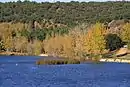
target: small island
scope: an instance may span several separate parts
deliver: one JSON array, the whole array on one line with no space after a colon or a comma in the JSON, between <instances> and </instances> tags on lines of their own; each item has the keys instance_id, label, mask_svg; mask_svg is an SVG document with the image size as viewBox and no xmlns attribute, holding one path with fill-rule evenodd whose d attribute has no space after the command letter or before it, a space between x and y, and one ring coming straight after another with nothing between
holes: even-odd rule
<instances>
[{"instance_id":1,"label":"small island","mask_svg":"<svg viewBox=\"0 0 130 87\"><path fill-rule=\"evenodd\" d=\"M46 59L41 59L36 62L37 65L44 65L42 64L47 65L55 65L68 64L80 64L81 62L81 61L74 59L70 59L60 58L56 59L58 58L48 59L44 58Z\"/></svg>"}]
</instances>

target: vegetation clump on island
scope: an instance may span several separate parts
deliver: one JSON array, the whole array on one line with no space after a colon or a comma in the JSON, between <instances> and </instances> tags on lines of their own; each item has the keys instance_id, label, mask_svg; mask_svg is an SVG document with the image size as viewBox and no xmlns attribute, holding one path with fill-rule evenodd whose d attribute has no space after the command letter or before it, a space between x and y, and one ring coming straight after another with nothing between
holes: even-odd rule
<instances>
[{"instance_id":1,"label":"vegetation clump on island","mask_svg":"<svg viewBox=\"0 0 130 87\"><path fill-rule=\"evenodd\" d=\"M80 64L80 61L79 60L71 59L51 59L53 60L47 59L41 59L43 60L39 60L35 63L38 65L42 65L44 64L51 65L55 65L68 64Z\"/></svg>"},{"instance_id":2,"label":"vegetation clump on island","mask_svg":"<svg viewBox=\"0 0 130 87\"><path fill-rule=\"evenodd\" d=\"M84 59L87 60L92 60L97 61L101 58L113 56L115 56L110 54L112 54L121 48L125 45L127 45L129 49L130 47L130 14L129 16L130 10L130 2L87 2L81 2L83 3L77 2L72 2L66 3L62 2L50 3L47 2L43 3L31 2L27 1L21 2L23 1L17 1L19 2L14 2L0 3L1 10L0 17L0 50L1 54L6 54L11 52L17 55L17 54L36 55L43 54L47 54L51 56L55 56L75 59L80 60ZM54 60L54 62L58 62L56 61Z\"/></svg>"}]
</instances>

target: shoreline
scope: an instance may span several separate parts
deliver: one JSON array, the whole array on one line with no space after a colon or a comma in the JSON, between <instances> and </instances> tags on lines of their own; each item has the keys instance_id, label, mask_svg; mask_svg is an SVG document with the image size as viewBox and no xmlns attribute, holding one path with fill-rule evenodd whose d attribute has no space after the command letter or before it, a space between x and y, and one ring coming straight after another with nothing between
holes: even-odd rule
<instances>
[{"instance_id":1,"label":"shoreline","mask_svg":"<svg viewBox=\"0 0 130 87\"><path fill-rule=\"evenodd\" d=\"M26 53L23 53L15 52L0 52L0 55L7 56L30 56Z\"/></svg>"},{"instance_id":2,"label":"shoreline","mask_svg":"<svg viewBox=\"0 0 130 87\"><path fill-rule=\"evenodd\" d=\"M129 63L130 65L130 59L117 58L103 58L98 61L103 62L108 62L115 63L113 62L118 63Z\"/></svg>"},{"instance_id":3,"label":"shoreline","mask_svg":"<svg viewBox=\"0 0 130 87\"><path fill-rule=\"evenodd\" d=\"M97 63L107 62L114 63L129 63L130 65L130 59L120 58L102 58L98 60L86 59L82 59L84 60L80 59L75 58L75 59L73 57L72 59L61 57L56 56L58 57L52 56L50 56L46 54L47 55L43 54L45 55L41 54L43 55L37 55L42 57L44 58L40 58L42 59L36 61L36 63L40 61L45 61L43 60L49 61L53 61L57 62L62 60L63 61L67 61L65 60L69 61L67 60L75 61L76 59L76 62L79 61L81 63L88 63L86 62ZM32 56L34 55L29 55L26 53L11 52L10 52L0 52L0 56ZM43 57L49 57L47 58L43 59L45 58ZM42 65L41 63L40 65Z\"/></svg>"}]
</instances>

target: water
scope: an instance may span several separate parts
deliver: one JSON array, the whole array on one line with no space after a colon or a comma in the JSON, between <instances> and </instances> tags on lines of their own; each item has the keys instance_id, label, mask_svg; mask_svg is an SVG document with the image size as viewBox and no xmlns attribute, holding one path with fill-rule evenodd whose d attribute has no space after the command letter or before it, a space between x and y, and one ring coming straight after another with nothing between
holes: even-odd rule
<instances>
[{"instance_id":1,"label":"water","mask_svg":"<svg viewBox=\"0 0 130 87\"><path fill-rule=\"evenodd\" d=\"M92 64L93 63L84 64L76 65L78 64L72 65L45 65L39 66L35 65L35 61L41 57L27 57L11 56L13 57L5 56L0 56L0 87L130 87L130 65L128 64L110 63ZM29 62L30 60L30 64Z\"/></svg>"}]
</instances>

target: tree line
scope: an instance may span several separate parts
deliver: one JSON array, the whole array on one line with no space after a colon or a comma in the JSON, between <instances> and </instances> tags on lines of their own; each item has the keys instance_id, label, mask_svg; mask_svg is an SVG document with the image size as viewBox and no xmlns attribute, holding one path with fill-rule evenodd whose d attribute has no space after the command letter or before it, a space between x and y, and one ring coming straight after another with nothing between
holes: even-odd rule
<instances>
[{"instance_id":1,"label":"tree line","mask_svg":"<svg viewBox=\"0 0 130 87\"><path fill-rule=\"evenodd\" d=\"M97 23L92 25L88 27L87 25L79 25L73 28L74 29L69 29L67 30L63 28L59 30L64 31L61 33L62 32L58 32L57 33L58 29L54 30L48 29L37 29L33 30L28 27L30 27L29 24L23 23L1 23L0 26L0 51L3 52L11 52L26 53L29 55L38 55L42 53L46 53L52 55L65 57L74 58L83 58L87 56L91 57L94 56L102 55L114 50L116 50L122 47L123 47L125 41L125 45L127 44L130 49L130 46L130 23L126 23L122 25L120 32L123 32L120 34L113 34L108 31L108 27L103 23L101 23L97 22Z\"/></svg>"},{"instance_id":2,"label":"tree line","mask_svg":"<svg viewBox=\"0 0 130 87\"><path fill-rule=\"evenodd\" d=\"M64 2L54 2L56 3L42 2L43 3L32 2L25 0L25 1L21 2L23 1L12 2L0 3L0 22L16 22L29 23L29 22L34 20L40 22L51 21L54 23L58 23L72 26L77 24L86 22L89 23L96 23L97 21L100 22L105 23L112 21L113 19L117 20L124 19L130 19L130 2L125 1L119 2L74 2L74 1L66 3Z\"/></svg>"}]
</instances>

